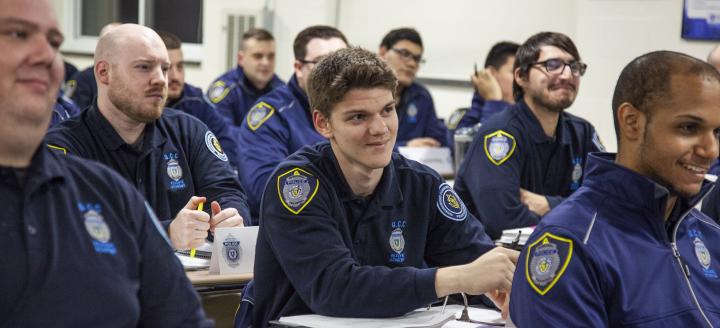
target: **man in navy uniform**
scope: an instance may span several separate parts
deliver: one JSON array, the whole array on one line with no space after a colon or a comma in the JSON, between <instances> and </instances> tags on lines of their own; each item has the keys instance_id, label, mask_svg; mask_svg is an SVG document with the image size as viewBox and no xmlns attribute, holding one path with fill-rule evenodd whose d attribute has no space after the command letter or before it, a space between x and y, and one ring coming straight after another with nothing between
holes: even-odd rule
<instances>
[{"instance_id":1,"label":"man in navy uniform","mask_svg":"<svg viewBox=\"0 0 720 328\"><path fill-rule=\"evenodd\" d=\"M605 153L589 155L583 186L542 220L532 234L519 262L512 289L511 315L517 327L564 327L580 325L590 327L717 327L720 317L720 226L694 207L714 185L704 176L718 156L720 125L720 74L710 65L690 56L668 51L656 51L636 58L623 69L618 80L612 102L614 120L619 149L617 155Z\"/></svg>"},{"instance_id":2,"label":"man in navy uniform","mask_svg":"<svg viewBox=\"0 0 720 328\"><path fill-rule=\"evenodd\" d=\"M457 175L455 189L468 204L469 210L483 222L491 238L496 239L500 237L502 230L536 225L543 216L580 186L587 153L603 149L593 126L585 120L564 112L575 100L580 84L580 79L586 69L572 40L563 34L551 32L542 32L530 37L518 50L514 68L515 80L513 89L517 103L495 115L482 125L467 153Z\"/></svg>"},{"instance_id":3,"label":"man in navy uniform","mask_svg":"<svg viewBox=\"0 0 720 328\"><path fill-rule=\"evenodd\" d=\"M207 125L209 129L213 132L219 141L223 150L227 153L230 164L235 170L238 166L238 159L237 155L238 147L235 140L230 134L230 130L227 124L222 118L214 109L213 105L206 100L201 89L185 82L184 61L183 53L181 48L182 44L180 38L170 32L158 31L158 33L167 48L170 61L170 66L167 73L168 85L168 94L166 107L179 110L194 116Z\"/></svg>"},{"instance_id":4,"label":"man in navy uniform","mask_svg":"<svg viewBox=\"0 0 720 328\"><path fill-rule=\"evenodd\" d=\"M294 40L294 74L286 86L281 87L260 98L249 112L241 127L239 140L241 161L239 171L241 182L248 190L248 198L253 216L257 216L261 196L270 174L280 162L303 146L326 140L314 129L306 92L308 76L319 60L333 51L347 47L347 41L344 35L334 27L326 26L310 26L299 33Z\"/></svg>"},{"instance_id":5,"label":"man in navy uniform","mask_svg":"<svg viewBox=\"0 0 720 328\"><path fill-rule=\"evenodd\" d=\"M202 122L187 114L171 109L164 109L167 95L167 73L170 63L166 49L159 36L149 28L133 24L125 24L115 28L100 39L95 54L95 72L98 84L98 102L77 117L64 121L49 131L47 139L49 146L79 156L97 160L113 168L138 188L146 197L168 230L173 246L178 249L188 249L202 244L209 230L219 227L243 225L243 217L249 217L244 193L216 137ZM197 210L198 205L207 200L210 214Z\"/></svg>"},{"instance_id":6,"label":"man in navy uniform","mask_svg":"<svg viewBox=\"0 0 720 328\"><path fill-rule=\"evenodd\" d=\"M397 140L397 146L422 147L437 147L441 146L450 147L447 129L437 116L431 95L425 87L415 82L416 75L422 62L423 46L422 40L418 32L411 28L400 28L391 31L383 37L379 49L379 54L392 68L397 74L399 83L398 90L398 108L399 124Z\"/></svg>"},{"instance_id":7,"label":"man in navy uniform","mask_svg":"<svg viewBox=\"0 0 720 328\"><path fill-rule=\"evenodd\" d=\"M475 88L471 106L454 128L472 127L479 123L485 122L492 116L507 108L515 102L513 96L513 85L514 75L513 68L515 60L515 55L520 45L512 42L503 41L495 44L490 50L486 58L484 69L477 72L471 76L471 80Z\"/></svg>"},{"instance_id":8,"label":"man in navy uniform","mask_svg":"<svg viewBox=\"0 0 720 328\"><path fill-rule=\"evenodd\" d=\"M439 297L455 293L490 294L498 303L502 301L513 273L517 252L495 247L485 234L482 225L469 214L462 201L437 173L429 168L393 152L398 126L394 95L397 79L387 63L373 53L357 48L336 51L320 62L311 75L308 88L315 127L329 141L302 148L278 166L264 192L255 266L254 305L254 326L260 327L283 316L315 313L332 316L357 317L386 317L397 316L432 303Z\"/></svg>"},{"instance_id":9,"label":"man in navy uniform","mask_svg":"<svg viewBox=\"0 0 720 328\"><path fill-rule=\"evenodd\" d=\"M4 50L0 60L0 181L0 197L3 201L3 209L0 215L0 246L4 252L0 264L0 327L111 327L115 326L134 327L211 327L212 323L206 320L198 298L170 247L157 227L153 212L138 192L120 176L103 165L76 157L59 154L43 146L43 138L50 121L52 108L62 81L62 61L58 50L63 40L54 12L48 1L0 0L0 48Z\"/></svg>"},{"instance_id":10,"label":"man in navy uniform","mask_svg":"<svg viewBox=\"0 0 720 328\"><path fill-rule=\"evenodd\" d=\"M243 34L239 50L237 54L237 67L223 74L214 81L207 91L207 97L215 106L219 113L225 120L229 126L233 136L237 136L238 131L248 111L258 98L285 84L275 74L275 51L276 47L273 35L265 29L255 28L249 30Z\"/></svg>"}]
</instances>

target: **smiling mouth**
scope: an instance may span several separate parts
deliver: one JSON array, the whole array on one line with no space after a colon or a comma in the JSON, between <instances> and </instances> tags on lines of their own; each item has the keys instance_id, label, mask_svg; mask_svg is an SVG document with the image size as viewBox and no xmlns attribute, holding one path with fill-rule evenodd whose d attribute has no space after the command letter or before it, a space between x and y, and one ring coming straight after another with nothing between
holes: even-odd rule
<instances>
[{"instance_id":1,"label":"smiling mouth","mask_svg":"<svg viewBox=\"0 0 720 328\"><path fill-rule=\"evenodd\" d=\"M695 165L684 163L680 163L681 168L682 167L691 173L695 175L697 175L704 178L704 176L708 171L709 170L705 167Z\"/></svg>"}]
</instances>

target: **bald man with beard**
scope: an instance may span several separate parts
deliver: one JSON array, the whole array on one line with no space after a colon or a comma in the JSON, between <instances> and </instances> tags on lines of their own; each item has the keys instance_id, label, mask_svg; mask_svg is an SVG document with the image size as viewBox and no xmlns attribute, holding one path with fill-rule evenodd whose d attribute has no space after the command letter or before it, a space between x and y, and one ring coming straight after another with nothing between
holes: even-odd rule
<instances>
[{"instance_id":1,"label":"bald man with beard","mask_svg":"<svg viewBox=\"0 0 720 328\"><path fill-rule=\"evenodd\" d=\"M168 92L167 70L170 64L166 48L160 37L152 29L134 24L125 24L115 28L100 38L96 49L94 71L98 88L97 102L79 116L63 122L48 133L47 141L50 148L65 153L96 160L116 170L144 194L169 234L173 246L177 249L187 249L200 246L209 232L218 227L243 226L243 218L249 218L246 196L228 162L228 158L214 134L199 120L185 113L164 107ZM196 209L206 200L210 206L206 206L207 213Z\"/></svg>"}]
</instances>

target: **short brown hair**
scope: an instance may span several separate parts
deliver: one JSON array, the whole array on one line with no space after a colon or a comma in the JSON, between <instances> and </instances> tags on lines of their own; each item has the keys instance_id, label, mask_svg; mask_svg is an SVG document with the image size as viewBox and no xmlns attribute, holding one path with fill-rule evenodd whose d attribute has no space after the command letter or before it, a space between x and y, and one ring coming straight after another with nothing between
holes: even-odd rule
<instances>
[{"instance_id":1,"label":"short brown hair","mask_svg":"<svg viewBox=\"0 0 720 328\"><path fill-rule=\"evenodd\" d=\"M306 28L299 33L294 40L293 47L294 55L296 60L304 60L307 53L306 45L312 40L317 38L327 40L333 38L340 38L347 46L348 41L342 32L334 27L322 25L314 25Z\"/></svg>"},{"instance_id":2,"label":"short brown hair","mask_svg":"<svg viewBox=\"0 0 720 328\"><path fill-rule=\"evenodd\" d=\"M247 31L243 33L240 46L240 50L244 50L245 46L245 41L250 39L254 39L258 41L274 41L273 35L268 31L264 29L260 28L252 28Z\"/></svg>"},{"instance_id":3,"label":"short brown hair","mask_svg":"<svg viewBox=\"0 0 720 328\"><path fill-rule=\"evenodd\" d=\"M308 82L308 95L311 108L317 110L324 116L329 118L332 110L337 103L341 101L348 92L353 89L365 89L380 88L390 90L394 95L398 83L397 78L388 64L374 53L358 47L352 47L335 51L318 63L311 73Z\"/></svg>"},{"instance_id":4,"label":"short brown hair","mask_svg":"<svg viewBox=\"0 0 720 328\"><path fill-rule=\"evenodd\" d=\"M176 35L169 32L163 31L157 31L157 33L161 38L165 45L167 49L167 50L171 50L180 49L182 44L182 42L180 38Z\"/></svg>"}]
</instances>

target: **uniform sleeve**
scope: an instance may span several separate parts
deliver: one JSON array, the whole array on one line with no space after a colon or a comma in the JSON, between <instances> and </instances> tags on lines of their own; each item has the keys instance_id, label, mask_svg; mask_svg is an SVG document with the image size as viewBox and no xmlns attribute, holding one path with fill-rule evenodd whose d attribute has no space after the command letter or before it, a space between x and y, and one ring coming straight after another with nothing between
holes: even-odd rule
<instances>
[{"instance_id":1,"label":"uniform sleeve","mask_svg":"<svg viewBox=\"0 0 720 328\"><path fill-rule=\"evenodd\" d=\"M453 148L449 139L449 134L448 130L442 121L437 116L432 98L428 96L429 97L422 102L424 108L419 112L426 117L423 118L426 122L425 130L423 134L424 137L430 137L440 142L442 147L448 147Z\"/></svg>"},{"instance_id":2,"label":"uniform sleeve","mask_svg":"<svg viewBox=\"0 0 720 328\"><path fill-rule=\"evenodd\" d=\"M559 229L550 229L536 230L530 238L527 245L520 255L513 281L510 302L510 316L517 327L608 327L607 311L605 307L605 299L603 295L600 269L592 260L595 256L579 242Z\"/></svg>"},{"instance_id":3,"label":"uniform sleeve","mask_svg":"<svg viewBox=\"0 0 720 328\"><path fill-rule=\"evenodd\" d=\"M509 107L511 105L507 102L496 100L486 101L481 112L481 117L480 122L484 123L490 118L496 114Z\"/></svg>"},{"instance_id":4,"label":"uniform sleeve","mask_svg":"<svg viewBox=\"0 0 720 328\"><path fill-rule=\"evenodd\" d=\"M343 208L335 208L331 197L332 191L328 189L324 181L317 180L313 173L301 168L282 168L273 176L264 193L260 228L279 264L302 300L314 313L331 316L358 317L388 317L401 315L430 303L437 298L434 288L436 269L432 268L421 269L410 267L392 267L361 265L354 259L350 250L345 244L347 236L343 236L339 221L336 217Z\"/></svg>"},{"instance_id":5,"label":"uniform sleeve","mask_svg":"<svg viewBox=\"0 0 720 328\"><path fill-rule=\"evenodd\" d=\"M134 221L136 239L141 254L139 299L141 308L140 326L147 327L212 327L212 322L206 320L199 298L184 272L182 266L174 255L173 251L163 235L163 231L157 228L158 222L151 208L138 193L129 184L125 184L124 193L128 198L126 207L129 211L127 218Z\"/></svg>"},{"instance_id":6,"label":"uniform sleeve","mask_svg":"<svg viewBox=\"0 0 720 328\"><path fill-rule=\"evenodd\" d=\"M44 140L45 143L49 150L61 153L65 155L71 154L82 157L88 157L82 150L78 148L78 143L73 141L75 140L69 132L68 134L67 128L63 124L59 124L49 129Z\"/></svg>"},{"instance_id":7,"label":"uniform sleeve","mask_svg":"<svg viewBox=\"0 0 720 328\"><path fill-rule=\"evenodd\" d=\"M289 139L288 128L276 113L268 112L270 116L259 126L252 129L246 121L240 128L239 137L239 142L242 146L240 150L241 161L239 167L239 174L241 182L247 189L249 202L252 214L257 216L259 212L260 201L267 181L277 165L289 155L288 145Z\"/></svg>"},{"instance_id":8,"label":"uniform sleeve","mask_svg":"<svg viewBox=\"0 0 720 328\"><path fill-rule=\"evenodd\" d=\"M540 217L529 210L527 206L521 203L519 194L521 171L524 164L522 144L519 144L512 131L483 129L477 134L456 177L455 189L468 205L471 213L481 220L489 236L493 239L498 239L504 229L532 226L539 222Z\"/></svg>"},{"instance_id":9,"label":"uniform sleeve","mask_svg":"<svg viewBox=\"0 0 720 328\"><path fill-rule=\"evenodd\" d=\"M192 159L190 159L193 180L196 187L196 195L206 197L209 202L218 201L223 209L230 208L235 208L243 218L245 225L253 225L252 218L250 214L245 191L239 182L234 171L229 164L227 155L222 150L216 137L205 125L198 122L192 129Z\"/></svg>"},{"instance_id":10,"label":"uniform sleeve","mask_svg":"<svg viewBox=\"0 0 720 328\"><path fill-rule=\"evenodd\" d=\"M222 79L218 79L209 87L206 95L208 100L222 119L226 122L231 135L237 135L238 130L242 122L242 117L238 117L239 105L240 107L239 96L235 93L239 92L239 88L231 86L232 81L226 81Z\"/></svg>"},{"instance_id":11,"label":"uniform sleeve","mask_svg":"<svg viewBox=\"0 0 720 328\"><path fill-rule=\"evenodd\" d=\"M491 239L487 236L481 223L475 217L468 213L467 208L460 198L448 184L444 182L433 188L435 203L433 204L434 216L429 231L426 252L426 259L430 265L440 267L467 264L495 247Z\"/></svg>"},{"instance_id":12,"label":"uniform sleeve","mask_svg":"<svg viewBox=\"0 0 720 328\"><path fill-rule=\"evenodd\" d=\"M485 102L475 100L477 99L475 98L480 96L478 95L473 98L472 105L461 119L457 125L456 129L468 127L472 127L480 122L482 108L482 104Z\"/></svg>"},{"instance_id":13,"label":"uniform sleeve","mask_svg":"<svg viewBox=\"0 0 720 328\"><path fill-rule=\"evenodd\" d=\"M76 82L75 89L71 96L71 100L81 109L87 108L92 105L93 101L96 96L96 87L94 84L97 82L89 76L94 76L92 70L89 74L85 71L78 71L73 78Z\"/></svg>"}]
</instances>

